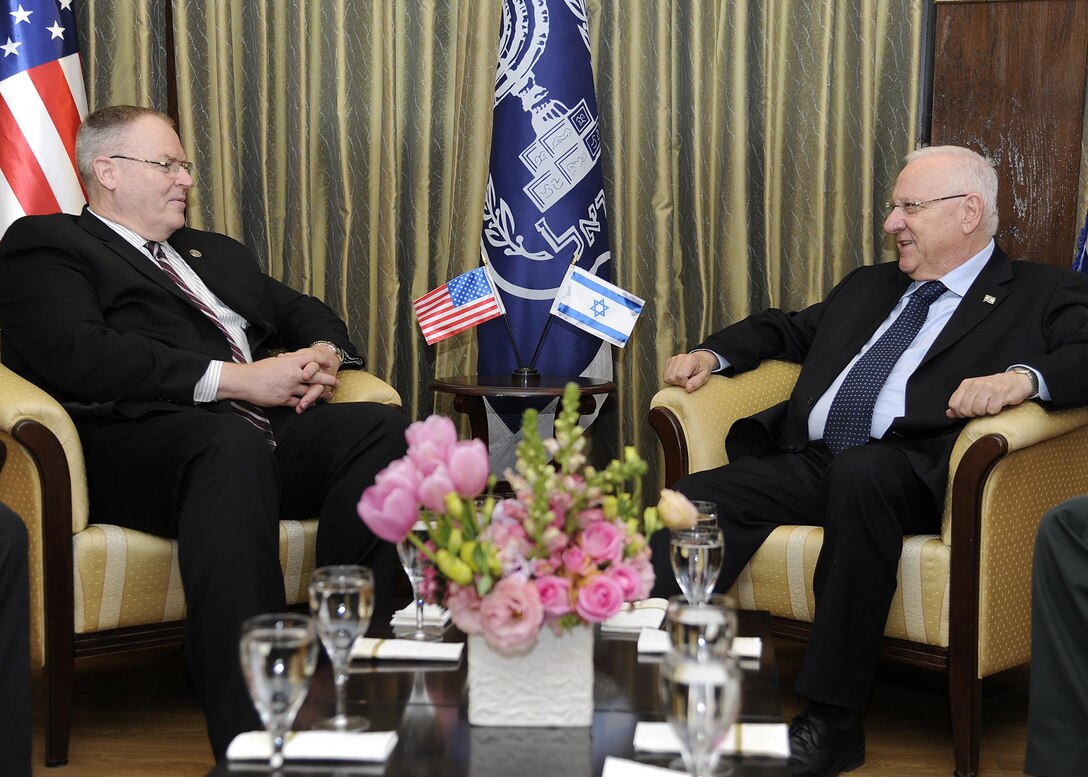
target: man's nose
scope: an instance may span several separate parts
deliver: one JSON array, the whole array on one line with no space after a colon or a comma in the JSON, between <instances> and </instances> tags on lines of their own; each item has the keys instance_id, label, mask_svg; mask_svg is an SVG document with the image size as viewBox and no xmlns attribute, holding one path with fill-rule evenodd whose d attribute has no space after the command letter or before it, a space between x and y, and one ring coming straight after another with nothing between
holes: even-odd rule
<instances>
[{"instance_id":1,"label":"man's nose","mask_svg":"<svg viewBox=\"0 0 1088 777\"><path fill-rule=\"evenodd\" d=\"M894 234L901 230L905 227L900 208L894 207L884 220L883 227L884 231L889 234Z\"/></svg>"}]
</instances>

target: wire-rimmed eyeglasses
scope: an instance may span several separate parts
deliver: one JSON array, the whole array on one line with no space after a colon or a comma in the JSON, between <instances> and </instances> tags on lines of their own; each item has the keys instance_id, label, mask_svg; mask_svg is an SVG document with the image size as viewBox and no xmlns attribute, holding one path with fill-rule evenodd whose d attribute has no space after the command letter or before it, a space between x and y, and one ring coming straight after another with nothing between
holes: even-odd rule
<instances>
[{"instance_id":1,"label":"wire-rimmed eyeglasses","mask_svg":"<svg viewBox=\"0 0 1088 777\"><path fill-rule=\"evenodd\" d=\"M917 201L900 203L884 202L885 214L889 215L897 208L901 209L906 215L915 215L929 205L947 200L966 197L970 193L963 193L921 201Z\"/></svg>"},{"instance_id":2,"label":"wire-rimmed eyeglasses","mask_svg":"<svg viewBox=\"0 0 1088 777\"><path fill-rule=\"evenodd\" d=\"M164 172L176 177L182 168L192 176L194 169L194 163L190 161L181 161L176 159L170 158L164 161L158 161L132 157L123 155L111 155L109 159L121 159L132 161L140 162L153 165L159 168Z\"/></svg>"}]
</instances>

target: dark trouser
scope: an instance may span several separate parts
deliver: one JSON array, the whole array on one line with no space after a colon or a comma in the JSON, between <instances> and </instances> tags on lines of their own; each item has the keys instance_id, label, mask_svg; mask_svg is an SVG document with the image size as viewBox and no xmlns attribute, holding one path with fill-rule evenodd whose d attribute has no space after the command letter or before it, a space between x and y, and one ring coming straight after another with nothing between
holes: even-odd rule
<instances>
[{"instance_id":1,"label":"dark trouser","mask_svg":"<svg viewBox=\"0 0 1088 777\"><path fill-rule=\"evenodd\" d=\"M6 506L0 504L0 690L0 774L13 777L29 777L31 773L31 701L29 639L28 543L26 529L20 518Z\"/></svg>"},{"instance_id":2,"label":"dark trouser","mask_svg":"<svg viewBox=\"0 0 1088 777\"><path fill-rule=\"evenodd\" d=\"M937 532L940 515L927 488L915 474L903 452L874 442L833 456L820 442L799 452L776 452L763 457L743 457L725 466L687 476L673 486L690 498L716 502L725 540L725 558L716 589L726 591L772 530L781 525L815 525L824 527L824 540L814 575L815 611L812 629L795 689L809 699L862 712L866 705L874 677L881 638L897 583L897 571L904 534ZM657 596L679 593L668 559L668 532L658 532L651 540L657 582L654 591Z\"/></svg>"},{"instance_id":3,"label":"dark trouser","mask_svg":"<svg viewBox=\"0 0 1088 777\"><path fill-rule=\"evenodd\" d=\"M236 415L197 410L157 414L136 420L76 419L87 465L91 513L99 520L177 539L180 569L187 603L186 653L189 670L205 711L212 748L218 761L236 733L261 727L240 671L237 648L240 622L252 615L284 610L285 598L278 551L278 523L281 518L308 518L318 514L317 565L364 563L375 571L376 595L374 622L391 617L394 578L401 573L393 546L375 538L357 516L356 505L362 492L387 463L406 452L404 415L395 409L372 403L317 404L300 415L284 408L268 411L278 446L273 451L254 427Z\"/></svg>"},{"instance_id":4,"label":"dark trouser","mask_svg":"<svg viewBox=\"0 0 1088 777\"><path fill-rule=\"evenodd\" d=\"M1032 597L1032 654L1025 772L1040 777L1070 777L1084 774L1088 766L1088 740L1085 735L1085 722L1088 718L1088 495L1064 501L1045 515L1039 528L1034 553Z\"/></svg>"}]
</instances>

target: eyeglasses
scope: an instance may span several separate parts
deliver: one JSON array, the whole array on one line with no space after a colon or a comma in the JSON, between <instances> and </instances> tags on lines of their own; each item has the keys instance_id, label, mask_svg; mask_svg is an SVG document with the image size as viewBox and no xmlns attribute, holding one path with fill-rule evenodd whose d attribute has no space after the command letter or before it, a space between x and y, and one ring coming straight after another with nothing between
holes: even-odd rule
<instances>
[{"instance_id":1,"label":"eyeglasses","mask_svg":"<svg viewBox=\"0 0 1088 777\"><path fill-rule=\"evenodd\" d=\"M890 215L895 208L899 208L907 215L915 215L927 206L942 201L969 196L969 193L958 194L921 201L907 202L899 204L891 202L884 202L886 216Z\"/></svg>"},{"instance_id":2,"label":"eyeglasses","mask_svg":"<svg viewBox=\"0 0 1088 777\"><path fill-rule=\"evenodd\" d=\"M182 168L191 175L194 169L194 163L191 161L182 161L170 158L165 161L157 161L132 157L121 155L111 155L109 159L121 159L154 165L164 172L176 177Z\"/></svg>"}]
</instances>

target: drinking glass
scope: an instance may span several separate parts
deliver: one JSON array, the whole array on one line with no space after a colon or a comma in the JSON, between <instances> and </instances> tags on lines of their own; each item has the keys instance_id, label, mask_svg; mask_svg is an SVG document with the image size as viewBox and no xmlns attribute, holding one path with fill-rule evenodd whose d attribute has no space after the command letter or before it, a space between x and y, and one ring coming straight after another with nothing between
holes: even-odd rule
<instances>
[{"instance_id":1,"label":"drinking glass","mask_svg":"<svg viewBox=\"0 0 1088 777\"><path fill-rule=\"evenodd\" d=\"M670 542L670 558L675 577L684 595L689 602L696 603L705 601L712 591L722 565L724 550L724 538L720 529L704 525L697 524L691 528L671 532Z\"/></svg>"},{"instance_id":2,"label":"drinking glass","mask_svg":"<svg viewBox=\"0 0 1088 777\"><path fill-rule=\"evenodd\" d=\"M696 526L705 525L715 528L719 527L718 520L718 509L715 503L706 501L692 500L691 504L695 507L698 513L696 520Z\"/></svg>"},{"instance_id":3,"label":"drinking glass","mask_svg":"<svg viewBox=\"0 0 1088 777\"><path fill-rule=\"evenodd\" d=\"M422 593L423 572L426 558L416 545L406 538L397 544L397 550L402 565L411 583L415 605L415 628L407 631L395 630L396 636L421 641L440 641L442 637L442 630L431 626L424 626L424 597ZM424 521L418 521L412 531L423 543L427 543L429 524Z\"/></svg>"},{"instance_id":4,"label":"drinking glass","mask_svg":"<svg viewBox=\"0 0 1088 777\"><path fill-rule=\"evenodd\" d=\"M303 614L286 613L254 616L244 621L241 628L240 649L241 665L251 698L272 741L271 769L275 771L283 768L283 742L305 697L316 665L318 650L311 618Z\"/></svg>"},{"instance_id":5,"label":"drinking glass","mask_svg":"<svg viewBox=\"0 0 1088 777\"><path fill-rule=\"evenodd\" d=\"M671 650L704 659L721 659L731 654L732 643L737 631L737 617L734 599L724 594L712 594L703 602L694 605L682 596L671 597L666 610L665 629L669 635Z\"/></svg>"},{"instance_id":6,"label":"drinking glass","mask_svg":"<svg viewBox=\"0 0 1088 777\"><path fill-rule=\"evenodd\" d=\"M341 731L364 731L370 726L366 717L346 715L347 673L352 645L368 628L374 604L374 581L371 569L361 566L344 565L321 567L314 570L309 587L310 607L316 629L328 654L334 670L336 703L334 716L315 723L314 728Z\"/></svg>"},{"instance_id":7,"label":"drinking glass","mask_svg":"<svg viewBox=\"0 0 1088 777\"><path fill-rule=\"evenodd\" d=\"M718 748L737 716L740 699L740 672L732 658L701 660L685 653L668 652L662 662L659 673L659 687L665 715L680 743L683 761L691 777L711 777L715 772L720 755Z\"/></svg>"}]
</instances>

